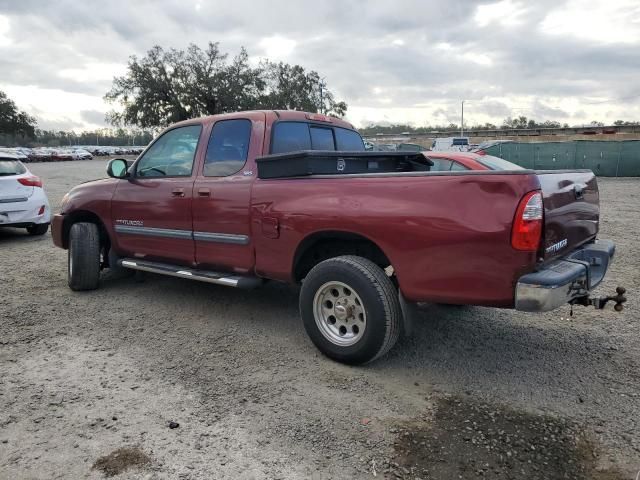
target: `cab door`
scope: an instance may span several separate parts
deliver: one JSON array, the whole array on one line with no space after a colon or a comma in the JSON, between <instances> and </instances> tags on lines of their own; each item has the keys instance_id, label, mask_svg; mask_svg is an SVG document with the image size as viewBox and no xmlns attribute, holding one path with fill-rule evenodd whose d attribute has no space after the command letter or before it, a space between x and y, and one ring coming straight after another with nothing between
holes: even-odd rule
<instances>
[{"instance_id":1,"label":"cab door","mask_svg":"<svg viewBox=\"0 0 640 480\"><path fill-rule=\"evenodd\" d=\"M192 227L192 214L193 188L195 173L194 165L202 128L201 124L192 124L174 128L165 132L154 142L134 165L129 177L119 182L112 200L112 215L116 240L116 251L121 255L193 266L195 254Z\"/></svg>"},{"instance_id":2,"label":"cab door","mask_svg":"<svg viewBox=\"0 0 640 480\"><path fill-rule=\"evenodd\" d=\"M251 189L256 173L247 166L247 159L261 155L264 137L264 113L253 113L243 116L216 121L213 125L207 144L202 170L197 177L194 185L193 220L196 260L199 268L247 273L254 268L254 251L251 237L250 212Z\"/></svg>"}]
</instances>

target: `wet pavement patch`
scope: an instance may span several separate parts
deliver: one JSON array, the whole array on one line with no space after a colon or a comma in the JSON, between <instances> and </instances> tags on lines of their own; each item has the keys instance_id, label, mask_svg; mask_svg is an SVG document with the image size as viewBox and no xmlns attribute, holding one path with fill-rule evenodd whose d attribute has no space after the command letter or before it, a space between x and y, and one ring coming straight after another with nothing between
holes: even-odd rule
<instances>
[{"instance_id":1,"label":"wet pavement patch","mask_svg":"<svg viewBox=\"0 0 640 480\"><path fill-rule=\"evenodd\" d=\"M597 451L577 426L564 420L542 415L535 415L468 399L450 397L439 400L432 421L406 425L398 431L398 438L395 444L395 458L390 467L395 476L401 478L443 479L447 478L489 478L499 480L523 478L530 480L574 479L579 480L620 480L627 478L617 472L596 470Z\"/></svg>"},{"instance_id":2,"label":"wet pavement patch","mask_svg":"<svg viewBox=\"0 0 640 480\"><path fill-rule=\"evenodd\" d=\"M108 478L119 474L131 468L141 468L151 463L150 457L137 447L130 447L128 448L119 448L108 455L99 458L94 464L92 468L102 471Z\"/></svg>"}]
</instances>

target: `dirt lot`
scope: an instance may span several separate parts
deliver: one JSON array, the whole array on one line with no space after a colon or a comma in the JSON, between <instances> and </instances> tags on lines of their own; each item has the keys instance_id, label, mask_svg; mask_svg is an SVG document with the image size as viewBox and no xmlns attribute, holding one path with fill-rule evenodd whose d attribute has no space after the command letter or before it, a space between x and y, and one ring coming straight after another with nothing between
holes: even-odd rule
<instances>
[{"instance_id":1,"label":"dirt lot","mask_svg":"<svg viewBox=\"0 0 640 480\"><path fill-rule=\"evenodd\" d=\"M99 291L75 294L66 287L66 252L53 247L50 236L35 239L16 229L0 232L0 479L98 478L193 479L200 478L233 479L362 478L633 479L640 468L640 352L638 290L640 283L640 179L601 179L602 236L614 239L619 247L616 260L600 292L609 294L620 283L631 291L625 313L579 309L569 318L569 308L540 316L481 308L425 307L414 338L402 340L390 354L368 367L352 368L324 359L307 339L297 314L297 291L275 283L250 293L150 274L143 283L105 277ZM54 208L72 185L103 176L105 160L84 162L32 165L33 172L43 177Z\"/></svg>"}]
</instances>

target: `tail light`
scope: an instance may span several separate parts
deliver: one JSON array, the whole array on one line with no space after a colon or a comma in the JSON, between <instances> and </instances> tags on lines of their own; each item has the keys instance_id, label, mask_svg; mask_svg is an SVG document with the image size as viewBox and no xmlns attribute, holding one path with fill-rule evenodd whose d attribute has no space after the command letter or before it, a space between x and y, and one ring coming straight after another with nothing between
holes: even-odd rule
<instances>
[{"instance_id":1,"label":"tail light","mask_svg":"<svg viewBox=\"0 0 640 480\"><path fill-rule=\"evenodd\" d=\"M528 251L537 251L540 244L543 226L543 205L542 196L539 191L533 191L526 194L519 203L516 213L512 229L511 243L513 248L517 250Z\"/></svg>"},{"instance_id":2,"label":"tail light","mask_svg":"<svg viewBox=\"0 0 640 480\"><path fill-rule=\"evenodd\" d=\"M25 186L38 187L42 188L42 182L40 178L35 176L31 176L29 177L25 177L17 179L19 183L20 183Z\"/></svg>"},{"instance_id":3,"label":"tail light","mask_svg":"<svg viewBox=\"0 0 640 480\"><path fill-rule=\"evenodd\" d=\"M44 214L46 209L45 205L42 205L39 210L37 215L40 216Z\"/></svg>"}]
</instances>

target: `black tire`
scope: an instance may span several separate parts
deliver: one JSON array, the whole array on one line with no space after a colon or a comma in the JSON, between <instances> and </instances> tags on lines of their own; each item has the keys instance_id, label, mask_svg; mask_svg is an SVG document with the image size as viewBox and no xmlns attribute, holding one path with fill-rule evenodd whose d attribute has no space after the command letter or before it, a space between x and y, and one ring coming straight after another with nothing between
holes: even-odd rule
<instances>
[{"instance_id":1,"label":"black tire","mask_svg":"<svg viewBox=\"0 0 640 480\"><path fill-rule=\"evenodd\" d=\"M345 364L362 364L373 361L388 352L398 340L401 328L402 316L397 290L391 280L380 267L368 259L356 256L340 256L321 262L312 269L303 282L300 297L300 312L306 332L319 350L328 357ZM317 306L316 297L321 298L323 292L331 282L345 284L361 301L356 302L364 311L366 322L356 343L346 346L337 344L329 338L331 334L324 333L321 326L323 319L316 321L316 310ZM351 322L357 323L354 317ZM341 301L337 299L336 305Z\"/></svg>"},{"instance_id":2,"label":"black tire","mask_svg":"<svg viewBox=\"0 0 640 480\"><path fill-rule=\"evenodd\" d=\"M100 273L100 242L98 226L92 223L81 223L74 223L70 230L69 246L68 253L68 285L72 290L77 291L93 290L98 288Z\"/></svg>"},{"instance_id":3,"label":"black tire","mask_svg":"<svg viewBox=\"0 0 640 480\"><path fill-rule=\"evenodd\" d=\"M47 233L49 227L49 223L46 223L42 224L35 224L25 228L30 235L35 236L39 236L43 235Z\"/></svg>"}]
</instances>

